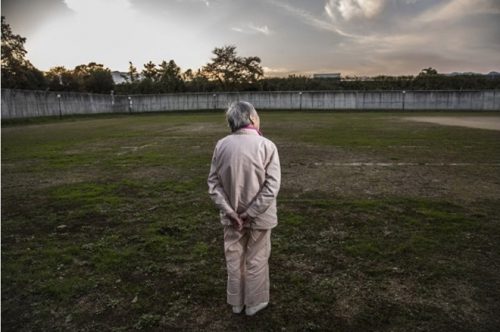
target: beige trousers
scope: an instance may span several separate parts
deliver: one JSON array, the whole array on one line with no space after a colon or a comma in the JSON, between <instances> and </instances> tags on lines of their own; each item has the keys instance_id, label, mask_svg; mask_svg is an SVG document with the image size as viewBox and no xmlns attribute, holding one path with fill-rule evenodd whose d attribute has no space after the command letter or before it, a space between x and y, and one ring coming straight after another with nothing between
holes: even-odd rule
<instances>
[{"instance_id":1,"label":"beige trousers","mask_svg":"<svg viewBox=\"0 0 500 332\"><path fill-rule=\"evenodd\" d=\"M227 303L234 306L239 305L253 306L265 302L269 302L269 272L268 261L271 250L271 245L270 241L271 229L263 230L245 228L240 232L233 227L227 225L224 229L224 245L228 277L227 286Z\"/></svg>"}]
</instances>

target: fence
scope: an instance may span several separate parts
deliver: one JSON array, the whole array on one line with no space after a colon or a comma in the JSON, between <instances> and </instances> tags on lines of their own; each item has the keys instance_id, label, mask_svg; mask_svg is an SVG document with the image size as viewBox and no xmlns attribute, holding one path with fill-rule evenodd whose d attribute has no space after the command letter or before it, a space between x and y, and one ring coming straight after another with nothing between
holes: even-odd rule
<instances>
[{"instance_id":1,"label":"fence","mask_svg":"<svg viewBox=\"0 0 500 332\"><path fill-rule=\"evenodd\" d=\"M251 102L257 109L286 109L351 110L476 110L500 111L500 91L495 90L473 91L318 91L254 92L188 93L149 95L116 96L112 95L65 92L50 92L42 91L1 89L1 114L3 119L49 116L61 116L75 114L124 113L195 110L212 110L225 109L231 101L242 100Z\"/></svg>"}]
</instances>

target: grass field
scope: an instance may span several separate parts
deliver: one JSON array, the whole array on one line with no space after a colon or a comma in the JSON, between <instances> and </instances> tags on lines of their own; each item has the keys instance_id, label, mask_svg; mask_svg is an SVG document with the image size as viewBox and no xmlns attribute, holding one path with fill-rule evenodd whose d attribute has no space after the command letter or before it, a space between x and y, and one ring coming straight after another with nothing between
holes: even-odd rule
<instances>
[{"instance_id":1,"label":"grass field","mask_svg":"<svg viewBox=\"0 0 500 332\"><path fill-rule=\"evenodd\" d=\"M263 133L278 145L282 166L282 188L278 199L279 223L272 236L270 307L252 318L232 314L225 300L225 272L222 231L216 210L208 197L206 183L212 151L217 140L227 134L223 113L202 113L88 117L3 125L2 133L2 331L56 331L205 330L292 331L321 330L354 331L500 331L500 131L445 126L407 121L402 113L356 113L261 112ZM462 118L473 114L458 113Z\"/></svg>"}]
</instances>

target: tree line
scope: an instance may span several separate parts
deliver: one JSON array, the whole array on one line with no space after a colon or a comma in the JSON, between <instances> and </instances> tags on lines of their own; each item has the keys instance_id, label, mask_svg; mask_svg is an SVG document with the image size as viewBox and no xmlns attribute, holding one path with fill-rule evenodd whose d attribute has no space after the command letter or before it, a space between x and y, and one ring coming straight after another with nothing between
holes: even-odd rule
<instances>
[{"instance_id":1,"label":"tree line","mask_svg":"<svg viewBox=\"0 0 500 332\"><path fill-rule=\"evenodd\" d=\"M213 57L205 66L196 70L188 69L184 71L172 60L166 61L156 64L150 61L139 69L131 61L127 72L122 75L123 83L115 84L111 70L103 65L93 62L76 66L72 69L68 69L63 66L54 67L44 73L34 67L26 57L24 45L26 38L14 34L2 15L1 22L1 65L2 87L17 89L32 89L54 91L73 91L99 93L134 94L146 94L180 92L254 91L293 91L322 90L437 90L448 89L453 90L500 89L500 76L464 75L449 76L441 74L431 67L423 69L417 76L379 76L367 78L356 77L336 78L315 78L302 75L291 75L282 78L272 77L265 77L260 58L256 56L243 57L238 55L235 46L216 47L213 51Z\"/></svg>"}]
</instances>

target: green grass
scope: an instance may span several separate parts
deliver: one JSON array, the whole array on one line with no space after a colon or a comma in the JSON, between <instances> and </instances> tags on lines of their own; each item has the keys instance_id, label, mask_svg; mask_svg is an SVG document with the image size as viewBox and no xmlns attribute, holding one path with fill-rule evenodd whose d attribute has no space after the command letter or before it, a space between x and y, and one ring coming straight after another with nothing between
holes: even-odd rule
<instances>
[{"instance_id":1,"label":"green grass","mask_svg":"<svg viewBox=\"0 0 500 332\"><path fill-rule=\"evenodd\" d=\"M7 122L2 129L2 328L9 331L54 330L108 331L153 330L261 330L416 331L492 331L500 329L500 263L500 132L404 121L405 113L280 112L261 112L262 130L279 147L283 176L278 204L279 224L272 233L271 278L271 305L255 318L233 315L225 300L225 267L222 230L217 212L207 194L206 179L215 142L228 133L222 113L204 113L101 116ZM446 115L470 116L464 112Z\"/></svg>"}]
</instances>

